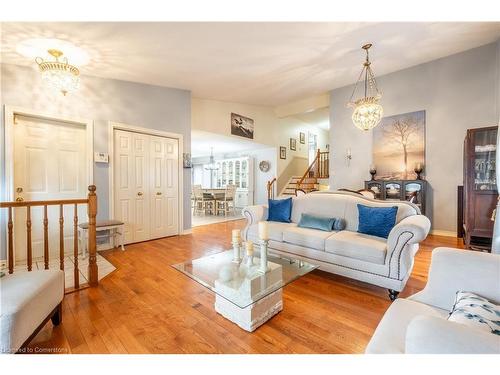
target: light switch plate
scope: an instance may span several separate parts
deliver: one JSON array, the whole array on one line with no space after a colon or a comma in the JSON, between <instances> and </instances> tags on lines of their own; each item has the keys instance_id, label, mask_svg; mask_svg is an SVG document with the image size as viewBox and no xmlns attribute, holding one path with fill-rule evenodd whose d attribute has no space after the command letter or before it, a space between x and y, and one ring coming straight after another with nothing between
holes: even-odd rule
<instances>
[{"instance_id":1,"label":"light switch plate","mask_svg":"<svg viewBox=\"0 0 500 375\"><path fill-rule=\"evenodd\" d=\"M109 161L109 155L108 153L96 152L94 154L94 161L97 163L108 163Z\"/></svg>"}]
</instances>

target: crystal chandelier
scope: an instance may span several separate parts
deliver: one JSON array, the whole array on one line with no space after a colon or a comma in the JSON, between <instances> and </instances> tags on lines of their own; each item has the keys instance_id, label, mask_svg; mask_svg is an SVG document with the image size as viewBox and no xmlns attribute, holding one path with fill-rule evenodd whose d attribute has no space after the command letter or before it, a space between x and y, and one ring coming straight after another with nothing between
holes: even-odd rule
<instances>
[{"instance_id":1,"label":"crystal chandelier","mask_svg":"<svg viewBox=\"0 0 500 375\"><path fill-rule=\"evenodd\" d=\"M375 128L380 122L383 115L383 107L378 103L381 97L381 94L377 86L374 74L371 68L371 63L369 60L369 49L373 44L367 44L362 47L366 52L366 59L363 64L363 68L359 76L347 106L354 108L352 119L355 126L360 129L365 131ZM357 88L360 81L364 81L364 97L356 100L353 100Z\"/></svg>"},{"instance_id":2,"label":"crystal chandelier","mask_svg":"<svg viewBox=\"0 0 500 375\"><path fill-rule=\"evenodd\" d=\"M215 171L219 169L216 163L215 162L213 154L213 147L211 147L211 152L210 156L209 163L205 168L205 170Z\"/></svg>"},{"instance_id":3,"label":"crystal chandelier","mask_svg":"<svg viewBox=\"0 0 500 375\"><path fill-rule=\"evenodd\" d=\"M38 64L42 77L42 81L47 85L61 92L65 95L78 89L80 80L79 77L79 69L74 66L69 64L67 58L60 59L63 54L61 51L54 49L49 49L48 53L55 58L55 61L47 61L40 57L35 58L35 62Z\"/></svg>"}]
</instances>

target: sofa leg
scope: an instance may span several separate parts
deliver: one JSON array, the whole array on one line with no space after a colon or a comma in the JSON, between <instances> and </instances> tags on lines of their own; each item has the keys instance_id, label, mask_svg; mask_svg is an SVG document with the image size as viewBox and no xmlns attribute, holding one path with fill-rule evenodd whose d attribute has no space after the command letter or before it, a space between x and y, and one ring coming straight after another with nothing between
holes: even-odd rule
<instances>
[{"instance_id":1,"label":"sofa leg","mask_svg":"<svg viewBox=\"0 0 500 375\"><path fill-rule=\"evenodd\" d=\"M400 293L392 289L388 289L389 295L389 299L390 297L391 302L394 301L398 296L399 294Z\"/></svg>"},{"instance_id":2,"label":"sofa leg","mask_svg":"<svg viewBox=\"0 0 500 375\"><path fill-rule=\"evenodd\" d=\"M54 326L58 326L62 321L62 303L60 303L55 310L54 314L51 316L51 320Z\"/></svg>"}]
</instances>

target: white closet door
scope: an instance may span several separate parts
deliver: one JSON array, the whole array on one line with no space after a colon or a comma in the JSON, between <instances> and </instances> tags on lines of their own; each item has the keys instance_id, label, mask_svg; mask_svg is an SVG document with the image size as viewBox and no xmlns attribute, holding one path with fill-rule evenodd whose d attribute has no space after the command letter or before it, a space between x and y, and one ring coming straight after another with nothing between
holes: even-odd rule
<instances>
[{"instance_id":1,"label":"white closet door","mask_svg":"<svg viewBox=\"0 0 500 375\"><path fill-rule=\"evenodd\" d=\"M151 196L151 238L158 238L178 234L178 141L173 139L155 136L150 136L150 160Z\"/></svg>"},{"instance_id":2,"label":"white closet door","mask_svg":"<svg viewBox=\"0 0 500 375\"><path fill-rule=\"evenodd\" d=\"M85 198L87 194L88 168L87 169L86 131L84 127L66 123L16 115L17 122L14 126L14 179L15 197L26 201ZM14 210L15 218L14 229L15 233L15 256L17 262L26 259L27 235L26 227L27 208L18 208ZM44 214L43 207L31 207L32 236L32 251L33 259L43 257L43 222ZM51 259L57 259L59 251L59 206L48 206L49 252ZM74 206L64 206L64 233L65 249L68 253L73 251L73 226ZM88 221L86 205L78 205L79 222Z\"/></svg>"},{"instance_id":3,"label":"white closet door","mask_svg":"<svg viewBox=\"0 0 500 375\"><path fill-rule=\"evenodd\" d=\"M115 164L114 173L115 190L114 195L115 218L124 221L125 225L125 243L144 241L150 239L150 207L149 202L150 192L149 167L149 136L143 134L124 131L116 130L114 136L114 160Z\"/></svg>"}]
</instances>

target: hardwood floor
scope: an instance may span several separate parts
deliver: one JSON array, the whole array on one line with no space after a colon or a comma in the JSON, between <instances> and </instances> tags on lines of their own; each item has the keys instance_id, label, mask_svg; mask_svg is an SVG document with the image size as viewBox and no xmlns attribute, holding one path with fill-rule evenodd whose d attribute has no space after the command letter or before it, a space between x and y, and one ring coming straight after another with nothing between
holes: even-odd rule
<instances>
[{"instance_id":1,"label":"hardwood floor","mask_svg":"<svg viewBox=\"0 0 500 375\"><path fill-rule=\"evenodd\" d=\"M117 249L100 253L118 269L101 281L98 287L67 295L63 304L63 323L56 328L49 322L29 346L33 352L84 353L362 353L379 321L390 304L386 289L316 270L284 288L284 310L253 333L247 333L215 312L213 307L214 297L211 292L174 269L170 265L230 248L231 229L243 227L245 222L241 220L193 228L193 235L168 238L126 246L126 252ZM401 296L413 294L425 286L432 248L440 246L461 247L461 241L450 237L430 236L420 247L411 278Z\"/></svg>"}]
</instances>

